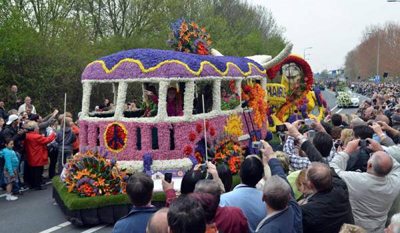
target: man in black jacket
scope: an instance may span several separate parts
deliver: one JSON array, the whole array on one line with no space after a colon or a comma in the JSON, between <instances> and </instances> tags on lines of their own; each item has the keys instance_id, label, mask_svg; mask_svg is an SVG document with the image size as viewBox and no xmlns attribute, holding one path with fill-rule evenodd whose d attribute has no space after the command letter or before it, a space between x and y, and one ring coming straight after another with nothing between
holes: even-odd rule
<instances>
[{"instance_id":1,"label":"man in black jacket","mask_svg":"<svg viewBox=\"0 0 400 233\"><path fill-rule=\"evenodd\" d=\"M301 148L312 162L307 169L306 177L308 189L313 190L313 194L308 198L307 203L301 206L303 217L303 230L305 233L309 232L316 233L335 233L339 232L341 226L345 223L353 224L354 222L351 206L349 200L348 190L345 182L327 165L326 161L315 147L305 136L301 135L295 125L287 124L286 125L289 135L295 137L301 144Z\"/></svg>"}]
</instances>

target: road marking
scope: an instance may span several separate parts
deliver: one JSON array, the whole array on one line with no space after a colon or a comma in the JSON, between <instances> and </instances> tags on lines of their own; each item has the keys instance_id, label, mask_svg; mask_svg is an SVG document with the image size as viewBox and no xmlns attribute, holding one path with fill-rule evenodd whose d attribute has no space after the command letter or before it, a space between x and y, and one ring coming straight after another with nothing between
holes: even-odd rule
<instances>
[{"instance_id":1,"label":"road marking","mask_svg":"<svg viewBox=\"0 0 400 233\"><path fill-rule=\"evenodd\" d=\"M107 226L108 225L99 225L101 226L94 227L84 231L81 233L92 233L97 231Z\"/></svg>"},{"instance_id":2,"label":"road marking","mask_svg":"<svg viewBox=\"0 0 400 233\"><path fill-rule=\"evenodd\" d=\"M71 222L67 221L67 222L62 223L58 225L45 230L38 233L49 233L60 230L61 229L67 226L71 225Z\"/></svg>"},{"instance_id":3,"label":"road marking","mask_svg":"<svg viewBox=\"0 0 400 233\"><path fill-rule=\"evenodd\" d=\"M340 110L336 111L336 113L340 113L343 109L338 109Z\"/></svg>"},{"instance_id":4,"label":"road marking","mask_svg":"<svg viewBox=\"0 0 400 233\"><path fill-rule=\"evenodd\" d=\"M337 105L335 106L330 110L333 111L339 106Z\"/></svg>"}]
</instances>

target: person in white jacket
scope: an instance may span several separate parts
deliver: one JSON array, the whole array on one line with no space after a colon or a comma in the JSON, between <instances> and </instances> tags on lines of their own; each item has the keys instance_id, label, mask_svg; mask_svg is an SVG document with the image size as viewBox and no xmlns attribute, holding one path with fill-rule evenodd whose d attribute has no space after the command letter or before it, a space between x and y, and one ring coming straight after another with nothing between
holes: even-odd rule
<instances>
[{"instance_id":1,"label":"person in white jacket","mask_svg":"<svg viewBox=\"0 0 400 233\"><path fill-rule=\"evenodd\" d=\"M387 153L378 142L371 139L367 139L369 143L369 147L373 152L367 164L367 172L362 172L346 171L348 156L359 149L359 139L349 142L345 150L337 154L329 164L341 178L346 182L349 192L349 196L353 214L356 225L363 227L368 232L374 232L379 233L384 232L385 225L388 213L395 199L400 192L400 164Z\"/></svg>"}]
</instances>

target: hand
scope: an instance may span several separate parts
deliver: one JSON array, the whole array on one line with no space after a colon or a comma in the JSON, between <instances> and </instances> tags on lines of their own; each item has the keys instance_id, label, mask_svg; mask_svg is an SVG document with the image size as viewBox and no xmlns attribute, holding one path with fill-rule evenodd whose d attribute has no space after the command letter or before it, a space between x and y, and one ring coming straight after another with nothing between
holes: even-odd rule
<instances>
[{"instance_id":1,"label":"hand","mask_svg":"<svg viewBox=\"0 0 400 233\"><path fill-rule=\"evenodd\" d=\"M380 125L378 123L374 122L370 128L374 130L375 133L379 136L381 136L383 133L382 129Z\"/></svg>"},{"instance_id":2,"label":"hand","mask_svg":"<svg viewBox=\"0 0 400 233\"><path fill-rule=\"evenodd\" d=\"M355 140L350 141L347 145L344 151L345 152L349 155L353 154L354 152L358 150L359 146L360 139L359 141L359 139L355 139Z\"/></svg>"},{"instance_id":3,"label":"hand","mask_svg":"<svg viewBox=\"0 0 400 233\"><path fill-rule=\"evenodd\" d=\"M296 138L302 135L300 133L298 130L298 126L301 122L302 121L297 121L292 124L288 123L285 123L286 126L288 130L288 135Z\"/></svg>"},{"instance_id":4,"label":"hand","mask_svg":"<svg viewBox=\"0 0 400 233\"><path fill-rule=\"evenodd\" d=\"M368 148L372 150L373 152L382 151L383 151L383 149L381 145L376 141L372 139L367 139L369 142Z\"/></svg>"},{"instance_id":5,"label":"hand","mask_svg":"<svg viewBox=\"0 0 400 233\"><path fill-rule=\"evenodd\" d=\"M259 150L262 152L262 161L264 165L267 165L270 159L275 158L276 158L276 155L275 155L273 150L270 144L267 142L263 140L261 140L261 142L263 146L263 148Z\"/></svg>"},{"instance_id":6,"label":"hand","mask_svg":"<svg viewBox=\"0 0 400 233\"><path fill-rule=\"evenodd\" d=\"M59 112L56 108L53 112L52 116L55 117Z\"/></svg>"},{"instance_id":7,"label":"hand","mask_svg":"<svg viewBox=\"0 0 400 233\"><path fill-rule=\"evenodd\" d=\"M330 122L331 118L331 115L327 115L324 120L326 122Z\"/></svg>"},{"instance_id":8,"label":"hand","mask_svg":"<svg viewBox=\"0 0 400 233\"><path fill-rule=\"evenodd\" d=\"M210 162L205 163L207 164L207 169L208 173L210 173L213 177L213 179L219 178L216 166L212 163Z\"/></svg>"},{"instance_id":9,"label":"hand","mask_svg":"<svg viewBox=\"0 0 400 233\"><path fill-rule=\"evenodd\" d=\"M19 130L18 130L17 134L20 135L22 135L27 132L25 129L21 129Z\"/></svg>"},{"instance_id":10,"label":"hand","mask_svg":"<svg viewBox=\"0 0 400 233\"><path fill-rule=\"evenodd\" d=\"M326 132L326 131L325 129L319 121L314 121L312 124L312 128L313 128L318 132Z\"/></svg>"},{"instance_id":11,"label":"hand","mask_svg":"<svg viewBox=\"0 0 400 233\"><path fill-rule=\"evenodd\" d=\"M168 190L174 189L174 183L172 180L171 183L169 183L163 179L162 180L162 187L164 192L166 192Z\"/></svg>"},{"instance_id":12,"label":"hand","mask_svg":"<svg viewBox=\"0 0 400 233\"><path fill-rule=\"evenodd\" d=\"M381 126L382 130L386 131L391 129L391 128L387 123L382 121L378 121L377 123Z\"/></svg>"}]
</instances>

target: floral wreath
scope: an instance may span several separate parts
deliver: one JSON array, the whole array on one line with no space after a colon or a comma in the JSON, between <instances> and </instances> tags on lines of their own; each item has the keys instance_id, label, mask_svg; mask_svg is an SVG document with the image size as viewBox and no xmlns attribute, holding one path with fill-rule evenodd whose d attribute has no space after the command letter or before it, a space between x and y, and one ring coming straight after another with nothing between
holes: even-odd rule
<instances>
[{"instance_id":1,"label":"floral wreath","mask_svg":"<svg viewBox=\"0 0 400 233\"><path fill-rule=\"evenodd\" d=\"M205 27L200 27L193 21L189 23L185 19L181 18L170 25L172 31L167 42L170 46L177 51L202 55L209 55L211 51L211 37L206 31Z\"/></svg>"},{"instance_id":2,"label":"floral wreath","mask_svg":"<svg viewBox=\"0 0 400 233\"><path fill-rule=\"evenodd\" d=\"M304 77L300 81L300 90L302 93L300 97L294 100L292 95L287 95L286 99L286 103L281 106L276 115L277 115L278 119L283 120L283 118L287 113L292 106L296 106L299 110L307 101L307 96L308 92L312 89L313 82L314 82L312 69L308 63L302 58L298 56L294 55L290 55L278 64L267 71L268 79L274 79L277 73L281 70L283 65L290 63L294 63L302 69Z\"/></svg>"},{"instance_id":3,"label":"floral wreath","mask_svg":"<svg viewBox=\"0 0 400 233\"><path fill-rule=\"evenodd\" d=\"M118 122L114 122L112 123L111 123L107 126L103 136L104 138L105 145L108 150L114 153L118 153L124 150L127 146L128 132L125 126L122 124Z\"/></svg>"}]
</instances>

